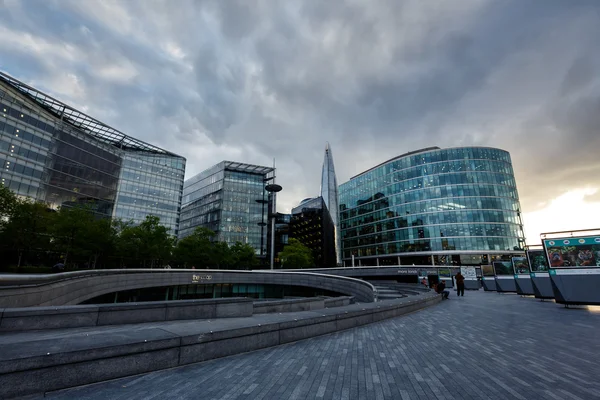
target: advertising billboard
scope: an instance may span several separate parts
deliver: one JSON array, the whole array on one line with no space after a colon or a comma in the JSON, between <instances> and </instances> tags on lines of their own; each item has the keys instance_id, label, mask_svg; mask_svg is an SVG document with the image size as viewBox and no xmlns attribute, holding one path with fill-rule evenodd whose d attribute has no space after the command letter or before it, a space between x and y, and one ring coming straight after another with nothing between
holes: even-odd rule
<instances>
[{"instance_id":1,"label":"advertising billboard","mask_svg":"<svg viewBox=\"0 0 600 400\"><path fill-rule=\"evenodd\" d=\"M494 271L496 276L505 276L509 275L512 276L514 275L513 270L513 266L511 261L494 261L493 264Z\"/></svg>"},{"instance_id":2,"label":"advertising billboard","mask_svg":"<svg viewBox=\"0 0 600 400\"><path fill-rule=\"evenodd\" d=\"M531 272L548 272L548 263L547 258L543 250L528 250L527 255Z\"/></svg>"},{"instance_id":3,"label":"advertising billboard","mask_svg":"<svg viewBox=\"0 0 600 400\"><path fill-rule=\"evenodd\" d=\"M482 276L485 277L491 277L495 276L494 269L492 265L483 265L481 266Z\"/></svg>"},{"instance_id":4,"label":"advertising billboard","mask_svg":"<svg viewBox=\"0 0 600 400\"><path fill-rule=\"evenodd\" d=\"M461 268L460 266L461 274L464 276L465 280L477 280L477 276L475 267L469 266L462 266Z\"/></svg>"},{"instance_id":5,"label":"advertising billboard","mask_svg":"<svg viewBox=\"0 0 600 400\"><path fill-rule=\"evenodd\" d=\"M600 267L600 235L595 236L573 237L550 239L544 239L543 243L550 268L587 268Z\"/></svg>"},{"instance_id":6,"label":"advertising billboard","mask_svg":"<svg viewBox=\"0 0 600 400\"><path fill-rule=\"evenodd\" d=\"M514 257L512 258L512 262L514 273L514 274L523 275L529 275L530 271L529 270L529 266L528 259L525 257Z\"/></svg>"}]
</instances>

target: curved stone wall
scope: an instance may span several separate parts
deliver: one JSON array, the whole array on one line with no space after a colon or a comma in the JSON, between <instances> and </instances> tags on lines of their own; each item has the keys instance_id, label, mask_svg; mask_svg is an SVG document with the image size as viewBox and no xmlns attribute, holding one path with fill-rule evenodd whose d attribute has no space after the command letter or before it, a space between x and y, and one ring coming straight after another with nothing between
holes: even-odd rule
<instances>
[{"instance_id":1,"label":"curved stone wall","mask_svg":"<svg viewBox=\"0 0 600 400\"><path fill-rule=\"evenodd\" d=\"M303 272L257 271L195 270L165 270L132 269L128 270L110 270L80 271L49 275L0 275L0 307L8 308L13 307L75 305L104 294L126 290L164 286L172 286L194 284L212 284L229 283L303 286L332 291L351 296L358 302L372 302L377 300L377 292L373 285L357 279L331 275Z\"/></svg>"}]
</instances>

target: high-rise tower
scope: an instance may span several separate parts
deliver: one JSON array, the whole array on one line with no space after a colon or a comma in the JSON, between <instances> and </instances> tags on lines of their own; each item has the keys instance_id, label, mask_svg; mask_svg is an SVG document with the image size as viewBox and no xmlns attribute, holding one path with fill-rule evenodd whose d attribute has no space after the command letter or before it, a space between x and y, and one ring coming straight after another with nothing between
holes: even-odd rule
<instances>
[{"instance_id":1,"label":"high-rise tower","mask_svg":"<svg viewBox=\"0 0 600 400\"><path fill-rule=\"evenodd\" d=\"M328 142L326 144L324 160L322 170L321 191L321 195L329 211L335 230L335 244L336 262L338 265L342 263L341 252L341 243L339 219L338 194L338 188L332 153Z\"/></svg>"}]
</instances>

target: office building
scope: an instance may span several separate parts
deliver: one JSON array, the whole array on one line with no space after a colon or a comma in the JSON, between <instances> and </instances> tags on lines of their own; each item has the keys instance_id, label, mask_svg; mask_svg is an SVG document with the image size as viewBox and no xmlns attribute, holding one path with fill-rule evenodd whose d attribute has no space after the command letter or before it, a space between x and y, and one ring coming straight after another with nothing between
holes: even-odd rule
<instances>
[{"instance_id":1,"label":"office building","mask_svg":"<svg viewBox=\"0 0 600 400\"><path fill-rule=\"evenodd\" d=\"M325 203L326 207L330 214L334 228L334 245L336 257L336 264L341 264L342 260L341 243L340 221L338 201L339 197L337 180L334 166L333 157L329 143L327 143L325 150L324 160L322 168L321 189L321 196Z\"/></svg>"},{"instance_id":2,"label":"office building","mask_svg":"<svg viewBox=\"0 0 600 400\"><path fill-rule=\"evenodd\" d=\"M289 230L289 237L297 239L312 250L315 266L320 268L337 267L335 247L335 228L330 214L322 197L304 199L297 207L292 209Z\"/></svg>"},{"instance_id":3,"label":"office building","mask_svg":"<svg viewBox=\"0 0 600 400\"><path fill-rule=\"evenodd\" d=\"M275 169L271 167L259 166L229 161L223 161L185 181L184 185L180 228L179 237L182 238L192 234L197 227L206 227L216 233L216 240L226 242L230 245L239 242L251 245L256 251L257 255L265 255L267 247L267 227L270 205L270 195L265 189L265 185L273 178Z\"/></svg>"},{"instance_id":4,"label":"office building","mask_svg":"<svg viewBox=\"0 0 600 400\"><path fill-rule=\"evenodd\" d=\"M186 160L182 157L129 136L5 74L0 73L0 182L21 196L48 203L51 208L66 207L81 204L91 208L100 216L118 218L139 223L149 215L159 216L162 224L169 228L171 234L177 235Z\"/></svg>"},{"instance_id":5,"label":"office building","mask_svg":"<svg viewBox=\"0 0 600 400\"><path fill-rule=\"evenodd\" d=\"M376 166L354 177L340 186L340 213L344 263L349 266L354 255L356 265L474 265L486 264L497 258L508 257L512 254L522 254L525 244L518 193L509 153L503 150L483 147L468 147L444 149L433 147L401 155Z\"/></svg>"}]
</instances>

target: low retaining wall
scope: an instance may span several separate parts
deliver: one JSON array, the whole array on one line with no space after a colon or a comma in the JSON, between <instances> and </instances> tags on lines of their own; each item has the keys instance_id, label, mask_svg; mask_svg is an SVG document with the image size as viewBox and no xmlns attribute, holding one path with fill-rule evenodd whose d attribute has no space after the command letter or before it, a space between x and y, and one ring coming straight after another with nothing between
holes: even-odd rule
<instances>
[{"instance_id":1,"label":"low retaining wall","mask_svg":"<svg viewBox=\"0 0 600 400\"><path fill-rule=\"evenodd\" d=\"M330 308L337 307L346 306L354 303L354 297L350 296L341 296L339 297L325 298L324 304L326 308Z\"/></svg>"},{"instance_id":2,"label":"low retaining wall","mask_svg":"<svg viewBox=\"0 0 600 400\"><path fill-rule=\"evenodd\" d=\"M339 276L302 272L268 271L186 270L171 269L167 270L127 269L125 270L100 270L78 271L46 275L12 275L0 274L0 307L27 307L50 306L77 305L101 295L127 290L157 287L211 284L256 284L290 286L299 286L320 289L354 297L358 302L377 302L377 291L370 283L357 279Z\"/></svg>"},{"instance_id":3,"label":"low retaining wall","mask_svg":"<svg viewBox=\"0 0 600 400\"><path fill-rule=\"evenodd\" d=\"M46 392L209 360L278 345L343 330L402 315L435 304L441 300L441 296L431 293L423 295L378 303L358 304L330 309L277 315L262 314L249 318L231 319L215 321L223 325L209 325L200 321L165 323L145 329L141 327L125 330L115 327L113 332L104 327L101 332L81 334L55 338L43 337L15 343L5 337L0 349L0 399Z\"/></svg>"},{"instance_id":4,"label":"low retaining wall","mask_svg":"<svg viewBox=\"0 0 600 400\"><path fill-rule=\"evenodd\" d=\"M327 308L346 306L353 302L353 296L342 296L333 298L319 297L312 298L290 299L267 301L259 301L254 303L254 314L274 313L283 312L293 312L315 310Z\"/></svg>"},{"instance_id":5,"label":"low retaining wall","mask_svg":"<svg viewBox=\"0 0 600 400\"><path fill-rule=\"evenodd\" d=\"M0 332L71 328L144 323L150 322L182 320L242 317L250 317L253 313L253 304L251 299L243 298L223 298L219 299L207 299L172 301L91 305L66 306L56 307L35 307L0 309Z\"/></svg>"}]
</instances>

